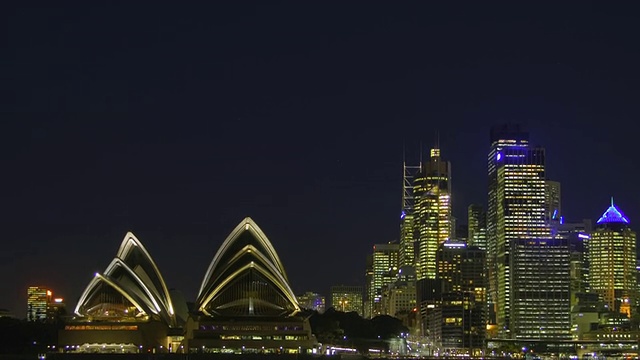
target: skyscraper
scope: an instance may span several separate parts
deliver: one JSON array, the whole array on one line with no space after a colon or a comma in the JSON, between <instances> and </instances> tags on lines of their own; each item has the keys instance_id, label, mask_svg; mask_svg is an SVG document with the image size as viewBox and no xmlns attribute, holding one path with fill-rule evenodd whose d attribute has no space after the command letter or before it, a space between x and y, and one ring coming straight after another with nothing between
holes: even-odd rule
<instances>
[{"instance_id":1,"label":"skyscraper","mask_svg":"<svg viewBox=\"0 0 640 360\"><path fill-rule=\"evenodd\" d=\"M547 215L548 219L551 223L555 222L559 222L562 215L561 208L561 187L560 182L555 181L547 180L545 186L545 195L547 207Z\"/></svg>"},{"instance_id":2,"label":"skyscraper","mask_svg":"<svg viewBox=\"0 0 640 360\"><path fill-rule=\"evenodd\" d=\"M557 238L532 238L528 239L516 238L511 240L511 298L510 328L512 337L516 339L561 340L567 340L571 338L570 298L570 252L569 239Z\"/></svg>"},{"instance_id":3,"label":"skyscraper","mask_svg":"<svg viewBox=\"0 0 640 360\"><path fill-rule=\"evenodd\" d=\"M481 249L486 251L487 246L486 241L486 213L482 205L477 204L473 204L468 207L468 236L467 241L469 245L478 247Z\"/></svg>"},{"instance_id":4,"label":"skyscraper","mask_svg":"<svg viewBox=\"0 0 640 360\"><path fill-rule=\"evenodd\" d=\"M50 289L44 287L38 286L30 286L27 290L27 321L46 321L47 317L47 306L51 299L52 293Z\"/></svg>"},{"instance_id":5,"label":"skyscraper","mask_svg":"<svg viewBox=\"0 0 640 360\"><path fill-rule=\"evenodd\" d=\"M547 215L545 164L545 153L543 148L529 147L529 134L516 125L493 126L490 133L490 149L488 159L488 186L487 238L489 285L489 297L495 310L500 338L514 338L541 337L541 328L546 326L541 319L530 318L527 314L547 302L544 288L536 287L536 276L542 275L528 272L543 270L528 261L528 256L544 256L544 251L549 250L555 265L562 266L559 259L566 257L568 267L568 246L562 242L548 242L551 236ZM557 319L553 316L553 321L566 326L567 336L570 325L568 316L569 308L568 275L557 273L546 274L563 278L548 279L549 291L554 291L553 301L560 301L563 307L565 300L559 299L566 295L567 309L563 311L567 316ZM518 289L514 288L514 279L518 279ZM529 332L537 328L535 336ZM565 293L564 288L563 282L567 280Z\"/></svg>"},{"instance_id":6,"label":"skyscraper","mask_svg":"<svg viewBox=\"0 0 640 360\"><path fill-rule=\"evenodd\" d=\"M389 243L385 244L377 244L373 246L373 252L371 256L371 268L369 280L367 286L367 299L365 302L368 307L365 311L365 317L372 317L386 313L382 306L382 301L383 291L387 289L389 284L396 280L396 275L399 267L398 264L399 244L395 243Z\"/></svg>"},{"instance_id":7,"label":"skyscraper","mask_svg":"<svg viewBox=\"0 0 640 360\"><path fill-rule=\"evenodd\" d=\"M428 323L430 330L429 335L436 345L446 349L466 349L470 353L478 353L484 346L486 323L486 283L485 268L486 252L475 246L467 246L464 242L448 241L439 246L437 253L437 280L441 288L441 295L433 310L429 315Z\"/></svg>"},{"instance_id":8,"label":"skyscraper","mask_svg":"<svg viewBox=\"0 0 640 360\"><path fill-rule=\"evenodd\" d=\"M422 165L407 165L406 159L403 163L403 171L402 208L400 218L400 231L399 254L399 266L415 266L415 240L416 242L414 227L414 209L415 205L414 196L414 181L416 174L420 169Z\"/></svg>"},{"instance_id":9,"label":"skyscraper","mask_svg":"<svg viewBox=\"0 0 640 360\"><path fill-rule=\"evenodd\" d=\"M636 234L629 226L629 221L614 204L612 199L610 206L596 223L596 226L592 233L589 241L590 283L591 290L599 294L611 310L623 313L630 317L633 312L637 295L637 286L636 265L637 261L636 246Z\"/></svg>"},{"instance_id":10,"label":"skyscraper","mask_svg":"<svg viewBox=\"0 0 640 360\"><path fill-rule=\"evenodd\" d=\"M451 238L452 232L451 187L451 164L441 159L439 147L430 150L429 160L425 162L415 178L413 191L414 199L414 227L417 239L418 255L416 267L418 280L426 278L436 279L436 253L439 245Z\"/></svg>"},{"instance_id":11,"label":"skyscraper","mask_svg":"<svg viewBox=\"0 0 640 360\"><path fill-rule=\"evenodd\" d=\"M589 278L588 280L589 269L588 248L590 236L592 229L591 220L584 218L582 222L567 222L551 221L553 237L557 239L564 239L568 240L570 251L570 276L571 306L572 308L579 303L581 299L585 299L589 297L587 294L589 291Z\"/></svg>"}]
</instances>

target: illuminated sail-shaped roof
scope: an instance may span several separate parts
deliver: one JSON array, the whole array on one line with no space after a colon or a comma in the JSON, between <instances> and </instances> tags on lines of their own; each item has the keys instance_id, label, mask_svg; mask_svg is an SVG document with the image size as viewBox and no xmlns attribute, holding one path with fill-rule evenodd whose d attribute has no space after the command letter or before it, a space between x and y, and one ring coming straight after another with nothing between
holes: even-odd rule
<instances>
[{"instance_id":1,"label":"illuminated sail-shaped roof","mask_svg":"<svg viewBox=\"0 0 640 360\"><path fill-rule=\"evenodd\" d=\"M78 316L106 320L140 319L159 318L173 327L176 323L171 297L158 268L143 245L130 231L125 237L115 257L103 273L97 273L82 294L74 311Z\"/></svg>"},{"instance_id":2,"label":"illuminated sail-shaped roof","mask_svg":"<svg viewBox=\"0 0 640 360\"><path fill-rule=\"evenodd\" d=\"M629 222L628 218L626 218L622 212L615 206L612 197L610 207L606 210L597 222L597 224L616 223L621 223L628 224Z\"/></svg>"},{"instance_id":3,"label":"illuminated sail-shaped roof","mask_svg":"<svg viewBox=\"0 0 640 360\"><path fill-rule=\"evenodd\" d=\"M284 316L293 314L301 310L290 286L285 271L275 250L266 236L251 218L247 217L233 230L223 243L215 255L204 277L196 302L197 310L209 316Z\"/></svg>"}]
</instances>

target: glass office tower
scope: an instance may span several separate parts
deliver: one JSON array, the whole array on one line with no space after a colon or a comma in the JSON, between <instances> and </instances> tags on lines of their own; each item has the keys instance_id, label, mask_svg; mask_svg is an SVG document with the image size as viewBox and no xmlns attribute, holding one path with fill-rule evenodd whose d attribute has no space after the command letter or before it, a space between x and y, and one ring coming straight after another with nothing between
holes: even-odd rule
<instances>
[{"instance_id":1,"label":"glass office tower","mask_svg":"<svg viewBox=\"0 0 640 360\"><path fill-rule=\"evenodd\" d=\"M415 176L413 193L414 197L414 226L417 242L418 260L416 265L418 281L425 278L436 279L436 255L439 245L450 239L452 234L451 191L451 163L440 158L440 149L436 148L430 150L430 159L424 163L420 172Z\"/></svg>"},{"instance_id":2,"label":"glass office tower","mask_svg":"<svg viewBox=\"0 0 640 360\"><path fill-rule=\"evenodd\" d=\"M560 339L570 337L569 300L569 248L566 240L551 240L551 233L547 214L548 204L546 196L545 149L529 146L529 134L519 126L510 124L492 127L488 160L488 181L487 242L489 286L489 300L495 312L495 322L498 328L498 336L502 338L547 338ZM530 316L543 306L548 309L544 317ZM538 266L536 261L548 262L548 266Z\"/></svg>"}]
</instances>

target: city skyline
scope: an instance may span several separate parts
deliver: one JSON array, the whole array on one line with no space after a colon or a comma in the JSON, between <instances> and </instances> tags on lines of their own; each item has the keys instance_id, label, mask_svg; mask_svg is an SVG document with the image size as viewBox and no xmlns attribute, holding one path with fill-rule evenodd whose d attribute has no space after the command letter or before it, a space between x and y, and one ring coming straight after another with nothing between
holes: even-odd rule
<instances>
[{"instance_id":1,"label":"city skyline","mask_svg":"<svg viewBox=\"0 0 640 360\"><path fill-rule=\"evenodd\" d=\"M467 4L462 10L440 4L404 4L397 7L351 3L339 8L254 4L248 6L211 4L176 9L169 4L116 6L16 5L2 12L8 31L3 39L9 59L0 66L3 122L2 162L5 166L0 220L8 246L2 253L0 269L6 274L0 287L0 306L19 317L26 312L26 287L39 284L55 290L71 308L94 273L103 270L123 236L131 230L145 245L166 277L167 285L195 298L200 279L189 279L189 274L203 274L216 249L231 229L246 215L254 218L277 248L296 294L311 291L328 294L330 285L363 285L366 256L374 244L398 240L402 178L403 149L411 156L422 146L425 159L438 133L441 153L452 166L452 208L458 223L466 223L468 205L487 202L487 159L490 126L508 122L524 124L533 145L546 148L547 178L562 185L562 213L568 221L598 220L612 197L634 226L640 215L640 197L633 181L638 175L634 132L628 130L637 117L639 51L632 47L635 24L630 12L584 2L579 8L562 3L554 7Z\"/></svg>"},{"instance_id":2,"label":"city skyline","mask_svg":"<svg viewBox=\"0 0 640 360\"><path fill-rule=\"evenodd\" d=\"M362 274L358 273L357 276L351 278L357 280L348 282L337 280L326 284L330 286L323 290L323 286L315 286L311 284L300 285L299 283L291 286L295 289L297 296L309 291L317 292L325 296L329 296L330 294L329 288L333 286L340 286L344 285L349 286L364 286L366 283L366 278L363 271ZM180 291L187 299L187 301L195 300L195 295L186 293L186 295L179 286L171 286L171 288ZM70 306L75 306L74 296L81 296L74 294L65 294L65 296L71 299ZM47 284L35 283L25 284L25 289L30 286L44 286L51 287ZM602 214L591 218L584 218L594 222L603 215ZM399 240L400 230L398 230L398 236L395 238L388 241L398 243ZM361 255L364 259L369 254L365 251ZM458 221L463 220L460 222L466 224L465 218L458 218ZM580 221L583 219L575 219L572 218L569 220ZM452 198L455 198L455 192L452 192ZM454 206L455 210L459 212L461 210ZM630 219L631 225L633 228L633 221ZM375 246L375 244L366 244L370 246ZM84 288L83 284L78 288ZM401 190L401 185L397 187ZM614 201L611 197L609 201ZM9 309L11 314L14 312ZM464 237L465 233L461 235ZM106 256L105 259L109 257L110 256ZM486 203L484 205L486 209ZM627 213L623 210L625 214ZM116 241L114 245L118 242Z\"/></svg>"}]
</instances>

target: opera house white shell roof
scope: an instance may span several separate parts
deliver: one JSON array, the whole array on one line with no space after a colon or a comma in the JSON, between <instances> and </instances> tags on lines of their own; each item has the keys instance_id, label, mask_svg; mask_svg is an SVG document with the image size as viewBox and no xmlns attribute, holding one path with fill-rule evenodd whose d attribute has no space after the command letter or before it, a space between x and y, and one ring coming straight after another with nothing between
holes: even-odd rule
<instances>
[{"instance_id":1,"label":"opera house white shell roof","mask_svg":"<svg viewBox=\"0 0 640 360\"><path fill-rule=\"evenodd\" d=\"M169 292L157 266L146 249L133 233L129 232L125 237L115 257L103 273L97 273L82 294L74 311L80 320L101 320L105 321L114 320L120 321L125 320L129 321L146 320L153 318L164 321L168 326L176 326L176 320L174 310Z\"/></svg>"},{"instance_id":2,"label":"opera house white shell roof","mask_svg":"<svg viewBox=\"0 0 640 360\"><path fill-rule=\"evenodd\" d=\"M279 317L292 315L300 311L299 305L290 285L283 266L274 248L264 233L250 217L243 219L229 235L215 254L202 282L196 302L195 310L208 316L251 317Z\"/></svg>"}]
</instances>

